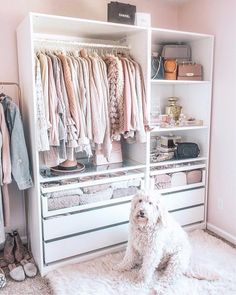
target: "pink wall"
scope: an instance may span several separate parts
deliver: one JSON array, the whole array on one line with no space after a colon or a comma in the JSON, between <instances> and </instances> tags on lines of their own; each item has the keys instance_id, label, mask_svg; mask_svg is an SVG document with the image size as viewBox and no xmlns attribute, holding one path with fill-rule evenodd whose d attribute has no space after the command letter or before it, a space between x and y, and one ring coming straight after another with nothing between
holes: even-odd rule
<instances>
[{"instance_id":1,"label":"pink wall","mask_svg":"<svg viewBox=\"0 0 236 295\"><path fill-rule=\"evenodd\" d=\"M0 81L18 81L18 76L17 59L16 40L15 29L27 13L31 11L35 12L69 16L92 19L101 20L106 21L107 15L107 3L111 1L99 0L96 1L92 0L16 0L18 1L10 0L0 0L0 34L1 38L0 55ZM128 2L137 6L137 11L151 13L152 21L152 26L167 28L177 28L177 5L174 3L169 3L162 0L130 0L122 2ZM11 202L12 228L18 228L24 236L25 232L24 209L22 195L15 188L15 186L11 185Z\"/></svg>"},{"instance_id":2,"label":"pink wall","mask_svg":"<svg viewBox=\"0 0 236 295\"><path fill-rule=\"evenodd\" d=\"M196 31L215 35L215 53L214 70L212 126L211 143L210 172L208 222L226 233L236 242L236 216L235 212L236 204L236 155L235 151L236 143L235 121L236 115L236 97L235 93L236 77L236 19L235 15L236 7L236 0L200 0L187 2L179 8L179 29Z\"/></svg>"}]
</instances>

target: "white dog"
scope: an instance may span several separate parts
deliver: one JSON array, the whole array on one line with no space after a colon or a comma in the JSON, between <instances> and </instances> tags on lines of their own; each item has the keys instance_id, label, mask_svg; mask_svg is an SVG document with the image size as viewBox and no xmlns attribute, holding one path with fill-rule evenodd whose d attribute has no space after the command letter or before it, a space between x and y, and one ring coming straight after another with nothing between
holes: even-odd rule
<instances>
[{"instance_id":1,"label":"white dog","mask_svg":"<svg viewBox=\"0 0 236 295\"><path fill-rule=\"evenodd\" d=\"M133 198L131 205L130 222L130 233L127 247L125 255L121 263L116 268L117 270L124 271L129 270L138 264L142 266L141 267L138 273L137 281L140 283L149 283L156 269L163 270L163 273L160 280L164 283L169 284L173 282L186 272L190 261L191 249L187 235L181 227L173 218L164 207L159 197L155 196L151 193L145 193L141 191Z\"/></svg>"}]
</instances>

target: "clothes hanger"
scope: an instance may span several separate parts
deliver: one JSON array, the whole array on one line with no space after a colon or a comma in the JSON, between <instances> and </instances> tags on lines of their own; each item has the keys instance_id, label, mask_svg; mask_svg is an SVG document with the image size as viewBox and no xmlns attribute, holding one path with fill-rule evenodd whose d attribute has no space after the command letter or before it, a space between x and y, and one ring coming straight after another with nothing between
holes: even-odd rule
<instances>
[{"instance_id":1,"label":"clothes hanger","mask_svg":"<svg viewBox=\"0 0 236 295\"><path fill-rule=\"evenodd\" d=\"M0 83L1 87L0 93L0 97L1 99L6 96L4 92L2 91L4 90L3 87L3 83Z\"/></svg>"}]
</instances>

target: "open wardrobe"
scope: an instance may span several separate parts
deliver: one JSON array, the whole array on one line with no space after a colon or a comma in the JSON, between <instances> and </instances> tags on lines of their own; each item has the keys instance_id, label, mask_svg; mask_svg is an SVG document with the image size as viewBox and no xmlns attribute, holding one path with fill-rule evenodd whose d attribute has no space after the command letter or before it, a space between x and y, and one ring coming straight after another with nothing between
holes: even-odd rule
<instances>
[{"instance_id":1,"label":"open wardrobe","mask_svg":"<svg viewBox=\"0 0 236 295\"><path fill-rule=\"evenodd\" d=\"M234 32L236 0L131 0L127 1L37 0L1 1L0 91L0 295L205 295L236 295L236 226L235 169L236 155L233 148L236 142L233 130L235 114L235 91L236 39L232 37Z\"/></svg>"},{"instance_id":2,"label":"open wardrobe","mask_svg":"<svg viewBox=\"0 0 236 295\"><path fill-rule=\"evenodd\" d=\"M29 199L29 232L31 247L36 261L42 274L54 268L72 261L80 261L124 248L127 241L130 201L139 189L152 189L164 195L168 208L181 225L193 228L204 228L206 220L206 194L208 163L212 59L205 59L206 52L211 58L213 42L212 36L208 35L165 30L71 18L37 14L31 13L19 26L17 32L20 80L24 94L23 110L27 115L25 123L29 140L34 178L34 187L28 191ZM201 63L204 69L204 77L202 81L186 81L156 80L151 78L151 50L156 50L169 41L176 42L184 41L191 49L193 58ZM190 111L192 105L196 106L190 113L200 120L193 126L157 126L153 122L153 111L158 103L163 110L167 96L182 96L181 102L186 112ZM169 132L173 132L184 141L197 142L201 152L186 159L170 159L164 162L152 155L153 141L159 139L167 140ZM177 184L176 177L188 175L190 181ZM201 91L203 105L197 107L196 91ZM198 175L192 180L190 172ZM162 152L161 157L165 157L168 153Z\"/></svg>"}]
</instances>

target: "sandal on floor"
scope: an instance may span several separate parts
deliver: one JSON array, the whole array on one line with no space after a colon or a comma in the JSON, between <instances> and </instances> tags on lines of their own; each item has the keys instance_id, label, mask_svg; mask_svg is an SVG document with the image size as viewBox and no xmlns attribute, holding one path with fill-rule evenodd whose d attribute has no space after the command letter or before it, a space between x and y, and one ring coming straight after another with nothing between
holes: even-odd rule
<instances>
[{"instance_id":1,"label":"sandal on floor","mask_svg":"<svg viewBox=\"0 0 236 295\"><path fill-rule=\"evenodd\" d=\"M26 276L31 278L36 276L37 272L37 269L34 263L31 262L26 259L21 260L20 262L23 267L24 271L26 275Z\"/></svg>"},{"instance_id":2,"label":"sandal on floor","mask_svg":"<svg viewBox=\"0 0 236 295\"><path fill-rule=\"evenodd\" d=\"M14 264L9 264L8 267L10 272L9 273L10 277L14 280L17 281L21 281L25 280L25 273L22 266L21 265L17 266Z\"/></svg>"},{"instance_id":3,"label":"sandal on floor","mask_svg":"<svg viewBox=\"0 0 236 295\"><path fill-rule=\"evenodd\" d=\"M2 268L0 268L0 289L4 287L6 284L6 279L4 271L3 272Z\"/></svg>"}]
</instances>

